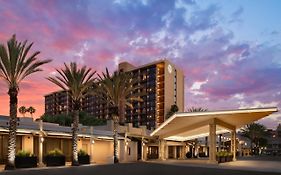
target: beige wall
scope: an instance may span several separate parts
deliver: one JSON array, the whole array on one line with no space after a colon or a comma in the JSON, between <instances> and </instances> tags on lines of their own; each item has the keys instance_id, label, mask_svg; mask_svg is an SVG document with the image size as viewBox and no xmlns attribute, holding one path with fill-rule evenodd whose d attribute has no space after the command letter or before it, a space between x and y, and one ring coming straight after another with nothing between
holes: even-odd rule
<instances>
[{"instance_id":1,"label":"beige wall","mask_svg":"<svg viewBox=\"0 0 281 175\"><path fill-rule=\"evenodd\" d=\"M184 75L183 71L182 71L179 69L177 69L177 105L179 109L179 112L184 112Z\"/></svg>"},{"instance_id":2,"label":"beige wall","mask_svg":"<svg viewBox=\"0 0 281 175\"><path fill-rule=\"evenodd\" d=\"M128 145L126 145L124 140L120 140L119 143L119 158L120 162L132 162L137 161L137 142L129 141L128 140Z\"/></svg>"},{"instance_id":3,"label":"beige wall","mask_svg":"<svg viewBox=\"0 0 281 175\"><path fill-rule=\"evenodd\" d=\"M165 102L164 111L164 115L166 118L166 114L170 111L171 106L175 104L175 98L174 100L175 92L174 94L175 84L175 75L176 77L176 105L178 106L179 110L179 112L183 112L184 110L184 76L183 72L174 65L168 61L166 59L165 64L165 70L164 68L165 74L164 72L165 78L164 82L165 92L164 91L165 96L164 100ZM168 70L168 65L171 65L172 69L172 71L170 74Z\"/></svg>"},{"instance_id":4,"label":"beige wall","mask_svg":"<svg viewBox=\"0 0 281 175\"><path fill-rule=\"evenodd\" d=\"M26 136L22 136L22 150L30 152L33 154L34 153L33 150L33 136L31 135L24 135Z\"/></svg>"},{"instance_id":5,"label":"beige wall","mask_svg":"<svg viewBox=\"0 0 281 175\"><path fill-rule=\"evenodd\" d=\"M95 143L93 145L93 155L92 160L96 163L113 163L113 141L109 141L95 140Z\"/></svg>"}]
</instances>

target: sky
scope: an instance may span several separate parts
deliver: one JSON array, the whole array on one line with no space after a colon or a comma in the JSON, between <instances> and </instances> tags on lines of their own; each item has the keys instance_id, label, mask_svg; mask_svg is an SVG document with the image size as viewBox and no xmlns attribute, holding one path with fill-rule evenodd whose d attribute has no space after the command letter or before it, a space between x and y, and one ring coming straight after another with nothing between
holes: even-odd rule
<instances>
[{"instance_id":1,"label":"sky","mask_svg":"<svg viewBox=\"0 0 281 175\"><path fill-rule=\"evenodd\" d=\"M17 40L35 42L31 52L40 51L39 59L54 59L51 63L42 67L44 71L31 76L20 83L19 106L33 106L37 109L35 116L40 117L44 112L44 95L60 89L45 78L55 74L55 68L62 68L64 63L74 61L82 65L86 65L99 72L104 71L107 66L112 71L116 70L118 62L127 61L137 66L156 60L167 58L185 72L185 109L192 107L200 107L212 110L264 107L276 106L281 109L281 11L281 0L234 0L230 1L210 0L94 0L0 0L0 43L5 43L13 34L17 34ZM0 81L0 114L8 115L9 111L9 102L7 92L7 86L4 81ZM258 121L270 128L275 128L281 121L281 113L279 112Z\"/></svg>"}]
</instances>

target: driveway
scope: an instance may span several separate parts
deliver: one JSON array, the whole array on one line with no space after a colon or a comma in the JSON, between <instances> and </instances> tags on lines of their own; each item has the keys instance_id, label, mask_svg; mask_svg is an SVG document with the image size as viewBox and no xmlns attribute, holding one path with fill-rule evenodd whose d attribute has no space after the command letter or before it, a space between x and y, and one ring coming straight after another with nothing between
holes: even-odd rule
<instances>
[{"instance_id":1,"label":"driveway","mask_svg":"<svg viewBox=\"0 0 281 175\"><path fill-rule=\"evenodd\" d=\"M35 169L31 169L8 171L3 171L0 175L67 175L111 175L109 174L116 175L159 175L157 174L166 175L184 175L188 174L195 175L251 175L263 175L266 173L261 172L242 170L236 170L216 168L212 167L212 168L188 166L180 166L167 164L149 163L144 163L138 162L140 163L125 163L121 164L101 165L95 165L74 167L52 168L45 168L41 169L37 168ZM267 172L266 175L280 175L280 173L271 173Z\"/></svg>"}]
</instances>

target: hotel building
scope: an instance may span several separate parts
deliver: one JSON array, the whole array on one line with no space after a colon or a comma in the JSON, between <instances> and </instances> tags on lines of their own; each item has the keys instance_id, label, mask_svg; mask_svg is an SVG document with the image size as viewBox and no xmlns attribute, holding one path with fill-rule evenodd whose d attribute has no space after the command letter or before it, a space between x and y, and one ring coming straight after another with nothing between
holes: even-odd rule
<instances>
[{"instance_id":1,"label":"hotel building","mask_svg":"<svg viewBox=\"0 0 281 175\"><path fill-rule=\"evenodd\" d=\"M144 100L141 102L133 102L133 109L127 108L125 112L125 123L132 123L134 127L142 126L146 126L150 129L157 128L160 124L164 122L172 105L177 105L180 113L184 111L184 76L183 71L179 69L173 64L167 60L160 60L148 64L137 67L127 62L123 62L119 64L118 69L120 71L131 73L137 81L137 85L141 87L135 93L141 93L146 94L140 97ZM45 114L54 115L64 113L72 112L72 103L68 93L64 91L60 91L49 94L45 96ZM82 105L83 111L99 118L107 118L109 115L107 105L95 96L88 96L83 100Z\"/></svg>"}]
</instances>

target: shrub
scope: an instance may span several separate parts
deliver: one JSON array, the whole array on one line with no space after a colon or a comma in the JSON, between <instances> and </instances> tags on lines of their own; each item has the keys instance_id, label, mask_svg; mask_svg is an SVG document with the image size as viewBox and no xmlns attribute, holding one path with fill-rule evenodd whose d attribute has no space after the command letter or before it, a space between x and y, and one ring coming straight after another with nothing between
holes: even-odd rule
<instances>
[{"instance_id":1,"label":"shrub","mask_svg":"<svg viewBox=\"0 0 281 175\"><path fill-rule=\"evenodd\" d=\"M80 149L78 153L78 156L88 156L88 153L85 151L81 149Z\"/></svg>"},{"instance_id":2,"label":"shrub","mask_svg":"<svg viewBox=\"0 0 281 175\"><path fill-rule=\"evenodd\" d=\"M17 152L16 156L21 157L33 157L34 155L30 153L32 152L22 150L21 150Z\"/></svg>"},{"instance_id":3,"label":"shrub","mask_svg":"<svg viewBox=\"0 0 281 175\"><path fill-rule=\"evenodd\" d=\"M49 151L47 155L50 156L63 156L63 155L62 151L56 148L56 149Z\"/></svg>"}]
</instances>

